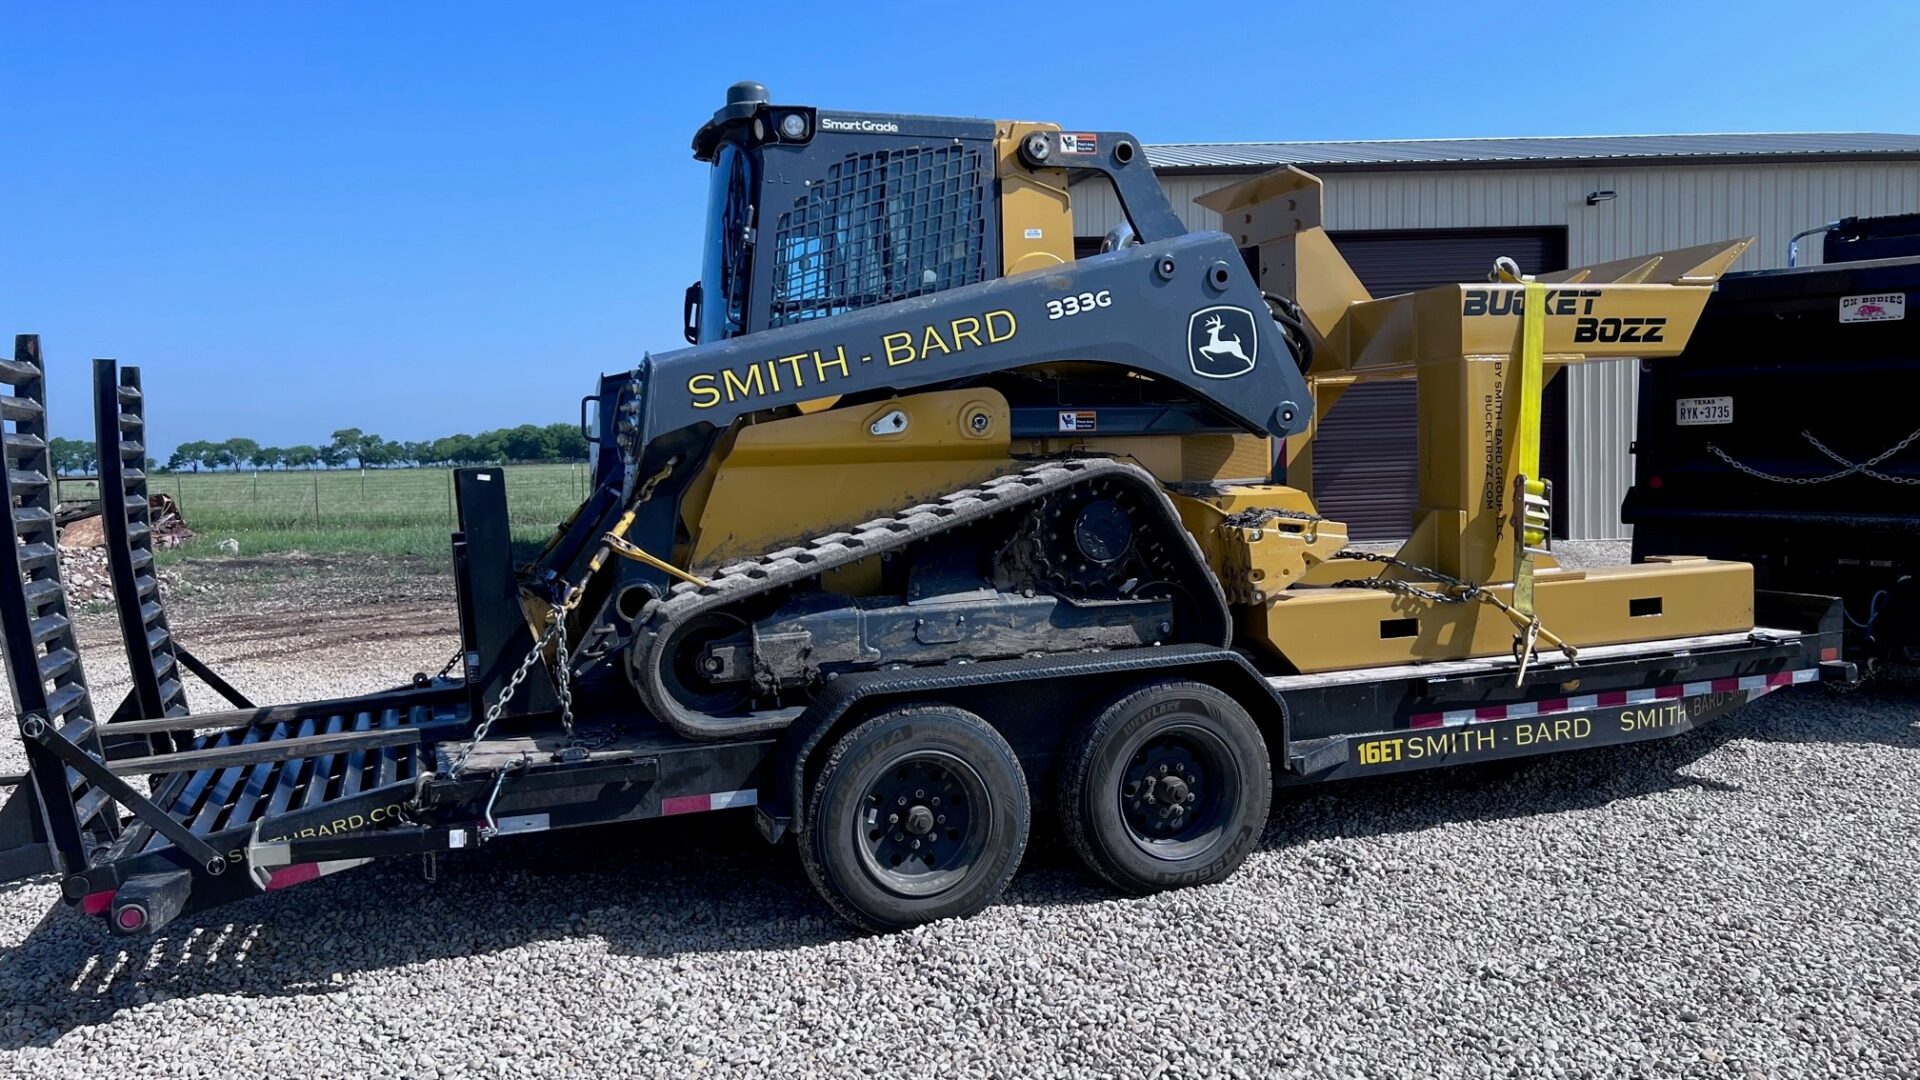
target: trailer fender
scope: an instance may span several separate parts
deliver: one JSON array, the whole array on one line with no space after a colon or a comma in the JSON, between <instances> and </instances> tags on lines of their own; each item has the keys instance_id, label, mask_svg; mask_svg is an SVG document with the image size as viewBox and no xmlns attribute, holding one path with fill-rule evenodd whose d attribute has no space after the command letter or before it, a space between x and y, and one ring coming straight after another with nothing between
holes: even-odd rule
<instances>
[{"instance_id":1,"label":"trailer fender","mask_svg":"<svg viewBox=\"0 0 1920 1080\"><path fill-rule=\"evenodd\" d=\"M1044 682L1052 695L1066 687L1082 701L1105 696L1108 686L1141 676L1178 675L1212 684L1240 701L1260 724L1273 760L1286 761L1287 729L1285 704L1244 654L1232 650L1196 644L1068 656L1057 656L847 675L831 682L805 712L782 732L767 790L762 791L755 820L764 838L775 844L789 831L805 827L803 792L814 764L815 751L866 715L908 699L961 695L975 700L1030 693ZM1045 757L1064 739L1079 716L1037 715L1010 720L1002 708L976 709L1020 752L1024 762L1037 751Z\"/></svg>"}]
</instances>

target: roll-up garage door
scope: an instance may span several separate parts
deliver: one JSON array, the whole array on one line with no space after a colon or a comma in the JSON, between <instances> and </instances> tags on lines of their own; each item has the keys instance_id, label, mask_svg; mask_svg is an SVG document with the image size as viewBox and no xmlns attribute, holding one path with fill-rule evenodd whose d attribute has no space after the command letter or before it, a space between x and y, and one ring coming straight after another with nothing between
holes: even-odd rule
<instances>
[{"instance_id":1,"label":"roll-up garage door","mask_svg":"<svg viewBox=\"0 0 1920 1080\"><path fill-rule=\"evenodd\" d=\"M1412 379L1354 386L1333 407L1315 440L1313 453L1314 493L1321 514L1346 523L1354 540L1395 540L1408 535L1417 501L1416 392ZM1499 256L1512 257L1526 274L1565 268L1566 238L1564 227L1521 229L1337 231L1329 235L1367 289L1377 298L1445 283L1483 281ZM1543 473L1556 484L1556 503L1564 501L1566 465L1566 379L1557 377L1549 387L1542 425Z\"/></svg>"}]
</instances>

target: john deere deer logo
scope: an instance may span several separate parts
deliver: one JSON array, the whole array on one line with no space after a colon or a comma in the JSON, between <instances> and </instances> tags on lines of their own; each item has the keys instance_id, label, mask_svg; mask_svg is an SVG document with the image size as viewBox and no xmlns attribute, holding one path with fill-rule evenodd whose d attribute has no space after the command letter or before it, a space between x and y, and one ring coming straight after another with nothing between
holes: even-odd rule
<instances>
[{"instance_id":1,"label":"john deere deer logo","mask_svg":"<svg viewBox=\"0 0 1920 1080\"><path fill-rule=\"evenodd\" d=\"M1230 378L1245 374L1253 369L1257 355L1257 326L1251 312L1243 308L1223 305L1202 309L1193 313L1189 325L1189 350L1191 366L1198 375L1211 378Z\"/></svg>"}]
</instances>

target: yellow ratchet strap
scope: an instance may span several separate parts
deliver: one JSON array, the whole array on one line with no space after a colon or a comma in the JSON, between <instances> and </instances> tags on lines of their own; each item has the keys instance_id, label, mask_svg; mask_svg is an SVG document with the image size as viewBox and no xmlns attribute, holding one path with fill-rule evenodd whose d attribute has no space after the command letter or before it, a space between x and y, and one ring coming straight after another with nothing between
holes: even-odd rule
<instances>
[{"instance_id":1,"label":"yellow ratchet strap","mask_svg":"<svg viewBox=\"0 0 1920 1080\"><path fill-rule=\"evenodd\" d=\"M707 581L649 553L625 539L625 534L630 528L637 514L638 505L627 511L611 530L602 538L602 546L590 562L586 577L590 578L601 569L607 554L614 553L644 564L687 582L703 587L708 585Z\"/></svg>"},{"instance_id":2,"label":"yellow ratchet strap","mask_svg":"<svg viewBox=\"0 0 1920 1080\"><path fill-rule=\"evenodd\" d=\"M1540 430L1544 383L1544 340L1547 286L1531 280L1524 282L1524 304L1522 312L1522 345L1512 395L1519 408L1515 438L1516 476L1514 493L1515 567L1514 609L1531 619L1534 615L1534 555L1545 549L1551 519L1545 484L1540 478Z\"/></svg>"}]
</instances>

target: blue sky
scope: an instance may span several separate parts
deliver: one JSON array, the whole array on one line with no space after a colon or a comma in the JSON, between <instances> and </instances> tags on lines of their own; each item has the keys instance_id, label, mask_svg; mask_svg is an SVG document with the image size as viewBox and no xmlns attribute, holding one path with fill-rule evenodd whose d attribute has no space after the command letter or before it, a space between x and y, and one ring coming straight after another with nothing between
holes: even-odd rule
<instances>
[{"instance_id":1,"label":"blue sky","mask_svg":"<svg viewBox=\"0 0 1920 1080\"><path fill-rule=\"evenodd\" d=\"M1480 3L868 5L777 4L568 6L559 17L510 4L76 5L0 0L0 226L0 333L40 332L52 369L56 433L89 437L88 359L107 355L144 366L157 450L181 440L245 435L273 445L315 441L348 424L400 439L571 417L596 374L678 344L681 292L696 275L705 178L687 143L732 80L758 78L781 100L851 109L1055 120L1071 127L1130 129L1149 142L1735 131L1920 129L1920 6L1785 3L1536 5Z\"/></svg>"}]
</instances>

